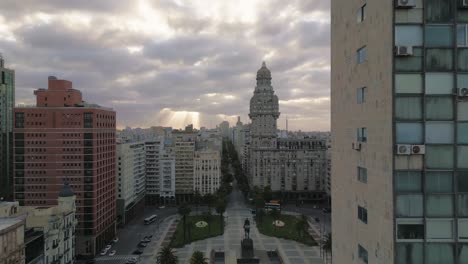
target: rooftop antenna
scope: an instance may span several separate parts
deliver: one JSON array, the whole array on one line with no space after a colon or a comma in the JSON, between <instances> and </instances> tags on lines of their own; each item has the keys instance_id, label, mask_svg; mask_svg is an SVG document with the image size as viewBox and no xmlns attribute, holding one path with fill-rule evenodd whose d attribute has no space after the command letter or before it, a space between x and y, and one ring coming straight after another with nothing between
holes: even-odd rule
<instances>
[{"instance_id":1,"label":"rooftop antenna","mask_svg":"<svg viewBox=\"0 0 468 264\"><path fill-rule=\"evenodd\" d=\"M0 51L0 68L3 68L4 66L4 62L3 55Z\"/></svg>"},{"instance_id":2,"label":"rooftop antenna","mask_svg":"<svg viewBox=\"0 0 468 264\"><path fill-rule=\"evenodd\" d=\"M286 132L288 132L288 118L286 115Z\"/></svg>"}]
</instances>

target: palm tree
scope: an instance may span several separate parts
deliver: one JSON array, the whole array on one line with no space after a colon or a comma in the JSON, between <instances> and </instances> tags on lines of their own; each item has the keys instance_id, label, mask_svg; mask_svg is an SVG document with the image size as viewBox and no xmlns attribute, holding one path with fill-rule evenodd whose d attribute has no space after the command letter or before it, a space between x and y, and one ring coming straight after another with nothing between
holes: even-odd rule
<instances>
[{"instance_id":1,"label":"palm tree","mask_svg":"<svg viewBox=\"0 0 468 264\"><path fill-rule=\"evenodd\" d=\"M174 254L173 249L168 246L164 246L158 254L157 257L157 264L177 264L178 260L178 257Z\"/></svg>"},{"instance_id":2,"label":"palm tree","mask_svg":"<svg viewBox=\"0 0 468 264\"><path fill-rule=\"evenodd\" d=\"M208 264L208 259L204 257L204 255L203 253L199 251L194 251L190 260L190 264Z\"/></svg>"},{"instance_id":3,"label":"palm tree","mask_svg":"<svg viewBox=\"0 0 468 264\"><path fill-rule=\"evenodd\" d=\"M331 252L332 248L332 238L331 233L329 233L325 235L324 240L323 248L325 251L326 252Z\"/></svg>"},{"instance_id":4,"label":"palm tree","mask_svg":"<svg viewBox=\"0 0 468 264\"><path fill-rule=\"evenodd\" d=\"M186 240L186 216L190 214L191 210L186 204L182 204L178 209L178 213L183 217L183 231L184 243Z\"/></svg>"},{"instance_id":5,"label":"palm tree","mask_svg":"<svg viewBox=\"0 0 468 264\"><path fill-rule=\"evenodd\" d=\"M223 215L226 209L226 205L224 201L222 200L218 200L216 207L216 212L220 215L221 231L223 231L224 226Z\"/></svg>"}]
</instances>

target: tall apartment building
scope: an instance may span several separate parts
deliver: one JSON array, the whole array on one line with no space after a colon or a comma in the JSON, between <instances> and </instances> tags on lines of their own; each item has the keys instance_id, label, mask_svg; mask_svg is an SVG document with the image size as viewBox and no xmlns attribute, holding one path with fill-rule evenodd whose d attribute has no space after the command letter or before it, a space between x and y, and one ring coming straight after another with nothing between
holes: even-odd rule
<instances>
[{"instance_id":1,"label":"tall apartment building","mask_svg":"<svg viewBox=\"0 0 468 264\"><path fill-rule=\"evenodd\" d=\"M193 194L193 171L194 159L195 143L197 135L189 125L185 130L181 131L172 131L172 138L173 150L175 161L175 180L176 200L181 202L188 201L192 198Z\"/></svg>"},{"instance_id":2,"label":"tall apartment building","mask_svg":"<svg viewBox=\"0 0 468 264\"><path fill-rule=\"evenodd\" d=\"M13 70L5 68L4 59L0 53L0 198L2 197L7 200L13 200L13 110L15 103L15 74Z\"/></svg>"},{"instance_id":3,"label":"tall apartment building","mask_svg":"<svg viewBox=\"0 0 468 264\"><path fill-rule=\"evenodd\" d=\"M24 218L15 217L17 218L0 218L0 264L8 264L10 263L25 264L25 246L24 242L25 226L25 222Z\"/></svg>"},{"instance_id":4,"label":"tall apartment building","mask_svg":"<svg viewBox=\"0 0 468 264\"><path fill-rule=\"evenodd\" d=\"M219 188L221 183L221 153L217 150L206 149L195 151L194 156L194 173L193 191L198 193L202 195L210 194L214 194Z\"/></svg>"},{"instance_id":5,"label":"tall apartment building","mask_svg":"<svg viewBox=\"0 0 468 264\"><path fill-rule=\"evenodd\" d=\"M277 121L279 114L278 98L275 94L271 82L271 73L264 63L257 73L257 84L250 102L250 111L249 116L251 120L250 130L249 169L248 179L250 185L262 188L269 186L272 191L280 195L282 200L321 200L325 198L326 159L325 154L326 148L325 141L312 139L290 138L277 138Z\"/></svg>"},{"instance_id":6,"label":"tall apartment building","mask_svg":"<svg viewBox=\"0 0 468 264\"><path fill-rule=\"evenodd\" d=\"M75 229L77 222L75 216L76 207L75 203L76 197L67 182L59 194L58 206L19 206L18 202L0 202L0 217L22 217L26 219L25 226L26 230L25 235L25 251L26 263L45 263L70 264L75 263ZM42 235L42 239L34 244L29 241L30 239Z\"/></svg>"},{"instance_id":7,"label":"tall apartment building","mask_svg":"<svg viewBox=\"0 0 468 264\"><path fill-rule=\"evenodd\" d=\"M146 158L145 143L141 142L137 142L133 143L123 143L117 144L117 159L116 163L117 167L117 216L117 220L119 224L123 225L127 223L138 214L142 213L145 201L146 185Z\"/></svg>"},{"instance_id":8,"label":"tall apartment building","mask_svg":"<svg viewBox=\"0 0 468 264\"><path fill-rule=\"evenodd\" d=\"M152 205L159 204L160 202L160 158L164 149L164 143L162 139L160 140L145 141L146 161L146 203Z\"/></svg>"},{"instance_id":9,"label":"tall apartment building","mask_svg":"<svg viewBox=\"0 0 468 264\"><path fill-rule=\"evenodd\" d=\"M159 182L160 189L159 191L160 195L161 203L166 204L174 204L175 202L176 189L175 188L175 160L173 152L171 147L167 147L162 151L162 155L160 156L159 165L160 177L159 175L160 184Z\"/></svg>"},{"instance_id":10,"label":"tall apartment building","mask_svg":"<svg viewBox=\"0 0 468 264\"><path fill-rule=\"evenodd\" d=\"M464 1L442 0L400 0L392 1L332 0L332 66L332 88L331 92L332 110L332 197L333 263L468 263L468 160L468 39L468 3Z\"/></svg>"},{"instance_id":11,"label":"tall apartment building","mask_svg":"<svg viewBox=\"0 0 468 264\"><path fill-rule=\"evenodd\" d=\"M54 77L49 77L48 84L48 89L39 89L34 92L37 100L35 107L19 107L14 109L14 147L15 167L14 172L15 182L14 186L15 198L21 206L43 206L56 205L64 182L69 182L72 189L76 196L78 226L76 228L77 242L76 253L80 255L93 255L115 236L116 204L116 173L115 112L111 109L89 104L82 101L82 95L80 91L72 88L72 83L65 80L58 80Z\"/></svg>"}]
</instances>

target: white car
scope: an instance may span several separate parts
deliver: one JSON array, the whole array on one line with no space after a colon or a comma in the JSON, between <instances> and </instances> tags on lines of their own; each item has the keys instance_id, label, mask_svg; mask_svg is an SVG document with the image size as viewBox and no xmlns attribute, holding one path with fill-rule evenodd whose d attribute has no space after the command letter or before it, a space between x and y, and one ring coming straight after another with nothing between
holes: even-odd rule
<instances>
[{"instance_id":1,"label":"white car","mask_svg":"<svg viewBox=\"0 0 468 264\"><path fill-rule=\"evenodd\" d=\"M111 250L112 245L107 245L105 248L105 249L107 252L110 248Z\"/></svg>"},{"instance_id":2,"label":"white car","mask_svg":"<svg viewBox=\"0 0 468 264\"><path fill-rule=\"evenodd\" d=\"M108 250L109 249L103 249L100 253L101 256L105 256L107 254Z\"/></svg>"},{"instance_id":3,"label":"white car","mask_svg":"<svg viewBox=\"0 0 468 264\"><path fill-rule=\"evenodd\" d=\"M164 206L159 206L159 209L164 209L166 207Z\"/></svg>"},{"instance_id":4,"label":"white car","mask_svg":"<svg viewBox=\"0 0 468 264\"><path fill-rule=\"evenodd\" d=\"M112 242L115 243L119 241L118 237L117 237L113 239Z\"/></svg>"},{"instance_id":5,"label":"white car","mask_svg":"<svg viewBox=\"0 0 468 264\"><path fill-rule=\"evenodd\" d=\"M116 250L112 250L109 254L109 256L114 256L116 254Z\"/></svg>"}]
</instances>

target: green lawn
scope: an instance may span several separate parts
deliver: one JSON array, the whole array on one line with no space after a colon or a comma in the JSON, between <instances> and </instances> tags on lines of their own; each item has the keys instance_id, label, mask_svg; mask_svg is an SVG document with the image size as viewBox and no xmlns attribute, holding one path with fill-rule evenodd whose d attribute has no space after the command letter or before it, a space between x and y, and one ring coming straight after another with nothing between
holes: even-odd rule
<instances>
[{"instance_id":1,"label":"green lawn","mask_svg":"<svg viewBox=\"0 0 468 264\"><path fill-rule=\"evenodd\" d=\"M277 219L285 223L285 226L281 227L275 227L273 224L274 218L269 215L264 215L261 224L257 220L257 225L259 232L265 235L270 236L287 239L294 240L307 245L314 246L318 245L305 229L302 233L304 235L300 235L296 229L296 224L299 220L299 218L295 216L289 215L282 215Z\"/></svg>"},{"instance_id":2,"label":"green lawn","mask_svg":"<svg viewBox=\"0 0 468 264\"><path fill-rule=\"evenodd\" d=\"M221 224L221 220L219 215L212 215L209 222L207 221L205 217L200 215L194 216L188 216L186 220L187 221L186 240L184 243L183 233L183 219L181 218L178 224L175 232L171 242L171 247L179 248L194 241L201 240L208 238L222 235L224 230L222 230ZM200 221L208 222L209 226L204 227L200 228L195 226L195 224Z\"/></svg>"}]
</instances>

